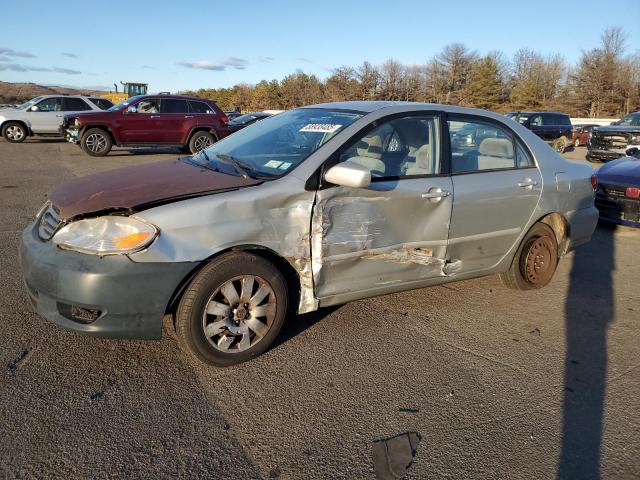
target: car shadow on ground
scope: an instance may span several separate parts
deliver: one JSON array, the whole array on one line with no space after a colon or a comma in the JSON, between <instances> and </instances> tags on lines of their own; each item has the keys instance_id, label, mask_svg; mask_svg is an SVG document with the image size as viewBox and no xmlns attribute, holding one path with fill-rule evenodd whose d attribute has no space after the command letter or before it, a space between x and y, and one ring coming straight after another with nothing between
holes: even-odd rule
<instances>
[{"instance_id":1,"label":"car shadow on ground","mask_svg":"<svg viewBox=\"0 0 640 480\"><path fill-rule=\"evenodd\" d=\"M607 329L615 319L615 306L612 280L615 267L615 246L614 239L615 225L600 223L591 242L575 250L570 276L570 282L565 307L566 348L564 374L564 390L561 449L557 470L557 479L599 479L608 360L607 345Z\"/></svg>"},{"instance_id":2,"label":"car shadow on ground","mask_svg":"<svg viewBox=\"0 0 640 480\"><path fill-rule=\"evenodd\" d=\"M336 306L323 307L313 312L305 314L291 314L284 324L281 331L271 348L274 349L285 343L314 325L330 315L341 307L341 305Z\"/></svg>"}]
</instances>

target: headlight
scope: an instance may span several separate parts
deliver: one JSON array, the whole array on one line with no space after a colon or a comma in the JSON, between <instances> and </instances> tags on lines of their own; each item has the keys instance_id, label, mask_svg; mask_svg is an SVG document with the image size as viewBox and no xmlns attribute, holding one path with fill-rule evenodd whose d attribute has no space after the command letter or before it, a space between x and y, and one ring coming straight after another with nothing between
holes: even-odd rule
<instances>
[{"instance_id":1,"label":"headlight","mask_svg":"<svg viewBox=\"0 0 640 480\"><path fill-rule=\"evenodd\" d=\"M640 135L632 135L630 139L630 144L640 144Z\"/></svg>"},{"instance_id":2,"label":"headlight","mask_svg":"<svg viewBox=\"0 0 640 480\"><path fill-rule=\"evenodd\" d=\"M157 228L152 225L134 217L116 216L105 216L101 217L77 221L69 224L60 229L54 236L52 241L62 248L80 251L86 253L101 255L131 253L142 249L150 244L158 234Z\"/></svg>"}]
</instances>

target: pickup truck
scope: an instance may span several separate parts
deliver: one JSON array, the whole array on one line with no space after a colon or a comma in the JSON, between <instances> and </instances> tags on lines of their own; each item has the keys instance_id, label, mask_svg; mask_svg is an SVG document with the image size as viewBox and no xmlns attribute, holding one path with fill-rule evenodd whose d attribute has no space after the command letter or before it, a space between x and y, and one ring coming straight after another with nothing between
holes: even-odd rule
<instances>
[{"instance_id":1,"label":"pickup truck","mask_svg":"<svg viewBox=\"0 0 640 480\"><path fill-rule=\"evenodd\" d=\"M630 147L640 147L640 112L634 112L615 122L608 126L599 127L594 130L587 145L588 151L586 158L589 161L598 161L605 162L619 158L625 155L626 150Z\"/></svg>"}]
</instances>

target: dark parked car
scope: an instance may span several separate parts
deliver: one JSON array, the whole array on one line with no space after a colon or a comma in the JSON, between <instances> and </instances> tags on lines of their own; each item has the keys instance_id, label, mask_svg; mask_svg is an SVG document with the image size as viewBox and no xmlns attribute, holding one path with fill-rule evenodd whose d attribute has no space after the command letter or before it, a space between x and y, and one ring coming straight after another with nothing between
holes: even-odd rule
<instances>
[{"instance_id":1,"label":"dark parked car","mask_svg":"<svg viewBox=\"0 0 640 480\"><path fill-rule=\"evenodd\" d=\"M608 126L599 127L594 130L588 144L588 152L585 158L590 161L600 161L604 162L618 158L624 155L627 148L631 146L636 146L640 147L640 112L636 112L628 115L622 119Z\"/></svg>"},{"instance_id":2,"label":"dark parked car","mask_svg":"<svg viewBox=\"0 0 640 480\"><path fill-rule=\"evenodd\" d=\"M612 161L601 167L597 173L598 183L595 201L602 220L636 227L640 227L640 147L632 147L627 149L627 155Z\"/></svg>"},{"instance_id":3,"label":"dark parked car","mask_svg":"<svg viewBox=\"0 0 640 480\"><path fill-rule=\"evenodd\" d=\"M251 112L244 115L239 116L229 121L228 125L231 132L234 132L239 130L258 121L269 117L271 114L264 112Z\"/></svg>"},{"instance_id":4,"label":"dark parked car","mask_svg":"<svg viewBox=\"0 0 640 480\"><path fill-rule=\"evenodd\" d=\"M576 147L587 145L593 131L599 125L593 124L582 124L578 125L574 125L573 137L572 138L573 146Z\"/></svg>"},{"instance_id":5,"label":"dark parked car","mask_svg":"<svg viewBox=\"0 0 640 480\"><path fill-rule=\"evenodd\" d=\"M154 146L171 146L187 148L193 153L200 151L229 134L228 118L213 101L194 97L167 95L146 95L133 97L103 112L77 114L65 116L61 130L68 141L79 144L86 153L93 156L103 156L109 152L113 144L127 147Z\"/></svg>"},{"instance_id":6,"label":"dark parked car","mask_svg":"<svg viewBox=\"0 0 640 480\"><path fill-rule=\"evenodd\" d=\"M572 132L573 128L570 119L566 114L559 112L509 112L506 116L512 118L531 130L560 153L563 153L566 148L572 144Z\"/></svg>"}]
</instances>

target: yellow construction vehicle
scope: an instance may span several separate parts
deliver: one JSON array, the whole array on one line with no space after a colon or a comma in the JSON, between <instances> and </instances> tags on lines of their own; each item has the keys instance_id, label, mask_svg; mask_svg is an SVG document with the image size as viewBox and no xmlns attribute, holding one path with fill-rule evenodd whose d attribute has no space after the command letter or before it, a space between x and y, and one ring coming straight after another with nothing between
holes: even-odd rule
<instances>
[{"instance_id":1,"label":"yellow construction vehicle","mask_svg":"<svg viewBox=\"0 0 640 480\"><path fill-rule=\"evenodd\" d=\"M115 104L119 103L131 97L139 95L143 95L147 94L148 83L126 82L120 82L122 85L122 92L118 92L118 86L114 82L115 92L110 92L102 96Z\"/></svg>"}]
</instances>

